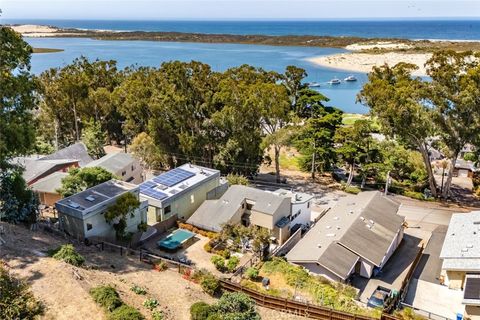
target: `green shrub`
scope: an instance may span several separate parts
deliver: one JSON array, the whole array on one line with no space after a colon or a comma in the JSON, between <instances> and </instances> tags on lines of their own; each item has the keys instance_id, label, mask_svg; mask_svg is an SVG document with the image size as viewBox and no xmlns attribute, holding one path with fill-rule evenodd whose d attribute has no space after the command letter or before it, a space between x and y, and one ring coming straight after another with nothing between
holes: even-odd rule
<instances>
[{"instance_id":1,"label":"green shrub","mask_svg":"<svg viewBox=\"0 0 480 320\"><path fill-rule=\"evenodd\" d=\"M79 266L83 265L85 261L84 257L77 253L73 245L69 244L65 244L67 245L63 245L55 252L57 253L53 254L53 258L57 259L78 267Z\"/></svg>"},{"instance_id":2,"label":"green shrub","mask_svg":"<svg viewBox=\"0 0 480 320\"><path fill-rule=\"evenodd\" d=\"M408 191L404 191L403 194L404 196L419 200L425 200L424 194L420 192Z\"/></svg>"},{"instance_id":3,"label":"green shrub","mask_svg":"<svg viewBox=\"0 0 480 320\"><path fill-rule=\"evenodd\" d=\"M217 254L221 256L225 259L229 259L230 257L230 251L226 249L224 250L218 251Z\"/></svg>"},{"instance_id":4,"label":"green shrub","mask_svg":"<svg viewBox=\"0 0 480 320\"><path fill-rule=\"evenodd\" d=\"M207 253L211 253L212 252L212 248L210 242L208 242L204 245L204 249Z\"/></svg>"},{"instance_id":5,"label":"green shrub","mask_svg":"<svg viewBox=\"0 0 480 320\"><path fill-rule=\"evenodd\" d=\"M240 261L238 257L234 256L233 256L227 261L226 268L228 272L234 272L237 267Z\"/></svg>"},{"instance_id":6,"label":"green shrub","mask_svg":"<svg viewBox=\"0 0 480 320\"><path fill-rule=\"evenodd\" d=\"M257 279L259 275L259 271L258 268L253 267L249 267L245 272L245 276L249 279L251 280L255 280Z\"/></svg>"},{"instance_id":7,"label":"green shrub","mask_svg":"<svg viewBox=\"0 0 480 320\"><path fill-rule=\"evenodd\" d=\"M348 193L355 194L357 194L361 192L361 189L357 187L353 186L348 186L344 188L344 191Z\"/></svg>"},{"instance_id":8,"label":"green shrub","mask_svg":"<svg viewBox=\"0 0 480 320\"><path fill-rule=\"evenodd\" d=\"M101 286L90 289L90 294L96 303L105 308L106 310L111 311L121 306L123 303L119 296L117 292L113 287L109 286Z\"/></svg>"},{"instance_id":9,"label":"green shrub","mask_svg":"<svg viewBox=\"0 0 480 320\"><path fill-rule=\"evenodd\" d=\"M190 310L191 320L206 320L212 312L212 309L210 305L202 301L195 303L191 305Z\"/></svg>"},{"instance_id":10,"label":"green shrub","mask_svg":"<svg viewBox=\"0 0 480 320\"><path fill-rule=\"evenodd\" d=\"M36 300L27 283L14 277L3 265L2 261L0 261L0 315L2 315L2 319L8 320L21 319L31 320L36 319L36 316L43 314L43 306L40 302Z\"/></svg>"},{"instance_id":11,"label":"green shrub","mask_svg":"<svg viewBox=\"0 0 480 320\"><path fill-rule=\"evenodd\" d=\"M214 295L219 288L220 284L218 280L213 274L209 273L205 274L204 274L200 281L200 284L203 290L210 295Z\"/></svg>"},{"instance_id":12,"label":"green shrub","mask_svg":"<svg viewBox=\"0 0 480 320\"><path fill-rule=\"evenodd\" d=\"M153 311L152 314L152 319L155 320L162 320L164 319L164 315L162 311Z\"/></svg>"},{"instance_id":13,"label":"green shrub","mask_svg":"<svg viewBox=\"0 0 480 320\"><path fill-rule=\"evenodd\" d=\"M225 270L225 260L223 257L219 256L212 256L211 259L211 261L217 270L221 271L219 272L224 272Z\"/></svg>"},{"instance_id":14,"label":"green shrub","mask_svg":"<svg viewBox=\"0 0 480 320\"><path fill-rule=\"evenodd\" d=\"M130 289L130 290L139 295L145 295L147 293L146 289L143 288L137 285L133 285Z\"/></svg>"},{"instance_id":15,"label":"green shrub","mask_svg":"<svg viewBox=\"0 0 480 320\"><path fill-rule=\"evenodd\" d=\"M259 320L261 319L259 315L256 310L256 306L254 300L244 293L236 292L231 293L225 293L214 306L216 314L222 316L222 319L240 319Z\"/></svg>"},{"instance_id":16,"label":"green shrub","mask_svg":"<svg viewBox=\"0 0 480 320\"><path fill-rule=\"evenodd\" d=\"M155 309L159 304L157 300L152 298L148 298L143 302L143 306L151 310Z\"/></svg>"},{"instance_id":17,"label":"green shrub","mask_svg":"<svg viewBox=\"0 0 480 320\"><path fill-rule=\"evenodd\" d=\"M142 320L146 319L144 317L139 311L132 307L124 304L117 308L112 312L108 315L108 320Z\"/></svg>"}]
</instances>

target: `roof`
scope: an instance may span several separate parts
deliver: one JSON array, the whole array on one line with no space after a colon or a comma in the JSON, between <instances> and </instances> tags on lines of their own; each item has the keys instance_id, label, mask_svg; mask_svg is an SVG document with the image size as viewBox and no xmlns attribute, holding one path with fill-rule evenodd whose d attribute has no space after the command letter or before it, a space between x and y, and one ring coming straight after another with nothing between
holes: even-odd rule
<instances>
[{"instance_id":1,"label":"roof","mask_svg":"<svg viewBox=\"0 0 480 320\"><path fill-rule=\"evenodd\" d=\"M280 196L285 197L291 198L291 203L293 204L300 203L304 203L313 199L313 195L305 193L299 192L295 192L280 188L272 192L275 194Z\"/></svg>"},{"instance_id":2,"label":"roof","mask_svg":"<svg viewBox=\"0 0 480 320\"><path fill-rule=\"evenodd\" d=\"M136 185L117 180L110 180L76 194L60 200L56 204L57 210L58 210L66 214L71 214L79 218L80 218L89 213L95 208L105 204L111 200L125 193L138 188ZM62 207L68 208L68 210L61 210Z\"/></svg>"},{"instance_id":3,"label":"roof","mask_svg":"<svg viewBox=\"0 0 480 320\"><path fill-rule=\"evenodd\" d=\"M397 215L399 204L384 196L380 192L374 191L360 193L355 196L348 196L343 198L314 225L307 233L292 249L286 256L289 261L298 262L318 263L339 276L345 275L346 268L350 270L348 264L352 267L356 260L352 254L366 259L379 267L389 247L404 221L404 217Z\"/></svg>"},{"instance_id":4,"label":"roof","mask_svg":"<svg viewBox=\"0 0 480 320\"><path fill-rule=\"evenodd\" d=\"M25 168L22 175L26 182L28 183L53 171L58 170L58 167L62 167L65 165L74 164L78 162L78 160L69 158L70 159L62 159L42 160L45 158L23 157L17 157L11 161Z\"/></svg>"},{"instance_id":5,"label":"roof","mask_svg":"<svg viewBox=\"0 0 480 320\"><path fill-rule=\"evenodd\" d=\"M42 179L38 180L38 181L31 185L31 187L34 191L41 192L51 193L56 194L59 192L55 191L61 187L61 181L64 177L68 176L68 173L62 172L55 172Z\"/></svg>"},{"instance_id":6,"label":"roof","mask_svg":"<svg viewBox=\"0 0 480 320\"><path fill-rule=\"evenodd\" d=\"M161 207L184 194L209 181L216 178L220 179L220 171L213 169L190 164L185 164L179 167L178 167L146 181L140 184L140 193L141 197L148 200L150 205Z\"/></svg>"},{"instance_id":7,"label":"roof","mask_svg":"<svg viewBox=\"0 0 480 320\"><path fill-rule=\"evenodd\" d=\"M89 163L93 161L92 157L88 153L86 146L83 143L79 142L62 149L61 149L54 153L44 157L40 159L43 160L67 159L76 159L79 161L79 165L82 167Z\"/></svg>"},{"instance_id":8,"label":"roof","mask_svg":"<svg viewBox=\"0 0 480 320\"><path fill-rule=\"evenodd\" d=\"M232 185L219 200L206 200L187 221L187 223L194 225L203 229L215 231L221 231L221 225L229 222L241 206L244 201L249 201L253 202L252 210L270 215L273 215L281 205L284 200L284 197L265 191L242 185Z\"/></svg>"},{"instance_id":9,"label":"roof","mask_svg":"<svg viewBox=\"0 0 480 320\"><path fill-rule=\"evenodd\" d=\"M455 168L460 169L466 169L471 171L475 171L475 167L473 162L472 161L468 161L458 158L455 163Z\"/></svg>"},{"instance_id":10,"label":"roof","mask_svg":"<svg viewBox=\"0 0 480 320\"><path fill-rule=\"evenodd\" d=\"M479 242L480 238L480 210L468 213L461 213L453 214L450 221L443 245L440 255L440 258L444 260L442 268L446 270L480 270L480 246Z\"/></svg>"},{"instance_id":11,"label":"roof","mask_svg":"<svg viewBox=\"0 0 480 320\"><path fill-rule=\"evenodd\" d=\"M115 153L110 153L99 159L91 162L86 165L86 167L101 167L114 174L137 161L129 154L122 152L117 152Z\"/></svg>"}]
</instances>

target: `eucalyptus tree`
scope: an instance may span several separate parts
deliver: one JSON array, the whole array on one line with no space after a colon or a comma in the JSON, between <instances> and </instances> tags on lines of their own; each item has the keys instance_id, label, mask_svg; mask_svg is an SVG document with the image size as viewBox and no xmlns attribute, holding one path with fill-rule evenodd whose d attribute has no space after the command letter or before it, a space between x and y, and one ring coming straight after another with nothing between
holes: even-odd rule
<instances>
[{"instance_id":1,"label":"eucalyptus tree","mask_svg":"<svg viewBox=\"0 0 480 320\"><path fill-rule=\"evenodd\" d=\"M370 108L370 114L378 119L382 133L420 151L427 171L430 190L433 196L437 196L437 187L431 164L429 153L430 143L430 138L436 134L432 110L426 102L426 85L420 78L412 76L412 71L418 68L412 64L400 63L392 67L386 65L379 67L374 67L368 76L368 81L363 87L358 96L359 101Z\"/></svg>"},{"instance_id":2,"label":"eucalyptus tree","mask_svg":"<svg viewBox=\"0 0 480 320\"><path fill-rule=\"evenodd\" d=\"M438 135L443 143L448 148L450 161L448 176L443 189L443 197L447 198L449 194L455 165L460 152L466 144L478 142L478 137L480 133L480 53L475 55L471 52L440 51L433 54L432 58L427 63L427 72L432 80L428 85L428 101L433 107L433 119L438 129Z\"/></svg>"}]
</instances>

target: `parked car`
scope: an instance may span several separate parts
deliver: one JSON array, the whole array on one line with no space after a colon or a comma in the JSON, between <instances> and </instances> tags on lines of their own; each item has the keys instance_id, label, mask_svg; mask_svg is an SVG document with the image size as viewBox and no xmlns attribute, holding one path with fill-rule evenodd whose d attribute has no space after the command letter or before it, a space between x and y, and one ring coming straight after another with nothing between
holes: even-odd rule
<instances>
[{"instance_id":1,"label":"parked car","mask_svg":"<svg viewBox=\"0 0 480 320\"><path fill-rule=\"evenodd\" d=\"M380 286L378 286L374 292L372 294L368 301L367 306L373 308L383 308L385 300L390 296L391 290L387 288Z\"/></svg>"}]
</instances>

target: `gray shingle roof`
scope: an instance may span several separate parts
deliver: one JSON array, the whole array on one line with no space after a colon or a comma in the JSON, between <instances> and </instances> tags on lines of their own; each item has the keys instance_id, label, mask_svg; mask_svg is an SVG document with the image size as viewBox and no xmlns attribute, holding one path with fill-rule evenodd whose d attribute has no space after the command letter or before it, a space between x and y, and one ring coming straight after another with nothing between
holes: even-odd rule
<instances>
[{"instance_id":1,"label":"gray shingle roof","mask_svg":"<svg viewBox=\"0 0 480 320\"><path fill-rule=\"evenodd\" d=\"M325 268L338 276L344 280L347 279L359 258L356 254L350 251L337 243L331 243L328 247L323 254L321 258L318 263Z\"/></svg>"},{"instance_id":2,"label":"gray shingle roof","mask_svg":"<svg viewBox=\"0 0 480 320\"><path fill-rule=\"evenodd\" d=\"M41 192L52 193L57 194L56 190L60 188L61 186L61 181L64 177L68 176L68 173L62 172L55 172L42 179L38 180L38 181L31 185L31 187L34 191Z\"/></svg>"},{"instance_id":3,"label":"gray shingle roof","mask_svg":"<svg viewBox=\"0 0 480 320\"><path fill-rule=\"evenodd\" d=\"M61 149L54 153L44 157L40 159L43 160L67 159L76 159L79 161L79 165L82 167L94 160L88 153L86 146L83 143L79 142L62 149Z\"/></svg>"},{"instance_id":4,"label":"gray shingle roof","mask_svg":"<svg viewBox=\"0 0 480 320\"><path fill-rule=\"evenodd\" d=\"M26 182L29 183L34 180L40 178L59 170L64 166L70 164L75 164L79 160L69 158L61 159L44 160L44 158L39 158L20 157L13 159L13 163L20 165L24 170L22 175Z\"/></svg>"},{"instance_id":5,"label":"gray shingle roof","mask_svg":"<svg viewBox=\"0 0 480 320\"><path fill-rule=\"evenodd\" d=\"M91 162L86 165L86 167L101 167L114 174L126 167L132 164L136 161L130 154L122 152L118 152L114 153L108 154L101 158L97 160Z\"/></svg>"},{"instance_id":6,"label":"gray shingle roof","mask_svg":"<svg viewBox=\"0 0 480 320\"><path fill-rule=\"evenodd\" d=\"M267 214L272 215L276 212L284 199L284 197L268 192L250 187L239 185L232 185L219 200L206 200L195 212L188 220L187 223L194 225L207 230L220 231L222 224L229 222L245 200L254 201L253 210Z\"/></svg>"},{"instance_id":7,"label":"gray shingle roof","mask_svg":"<svg viewBox=\"0 0 480 320\"><path fill-rule=\"evenodd\" d=\"M342 246L358 256L366 259L377 265L380 264L396 234L403 224L404 217L397 215L399 204L385 197L377 191L361 192L355 196L348 196L342 199L328 212L315 225L294 247L286 256L289 261L300 262L318 263L322 265L329 265L329 270L337 274L342 274L345 270L347 265L353 261L353 256L345 253L346 251L337 247ZM333 258L335 249L338 249L339 258Z\"/></svg>"}]
</instances>

